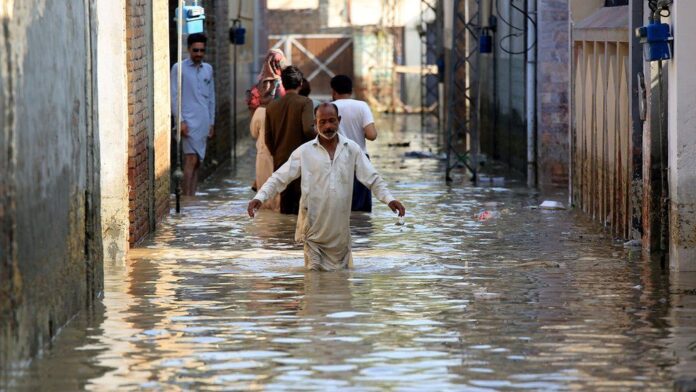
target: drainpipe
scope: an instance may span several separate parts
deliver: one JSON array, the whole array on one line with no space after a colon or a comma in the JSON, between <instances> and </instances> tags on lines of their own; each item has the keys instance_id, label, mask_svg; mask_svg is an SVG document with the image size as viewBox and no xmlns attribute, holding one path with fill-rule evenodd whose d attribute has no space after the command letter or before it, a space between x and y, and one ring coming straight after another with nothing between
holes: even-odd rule
<instances>
[{"instance_id":1,"label":"drainpipe","mask_svg":"<svg viewBox=\"0 0 696 392\"><path fill-rule=\"evenodd\" d=\"M490 28L490 22L492 10L492 0L481 0L480 4L481 12L481 27L484 28Z\"/></svg>"},{"instance_id":2,"label":"drainpipe","mask_svg":"<svg viewBox=\"0 0 696 392\"><path fill-rule=\"evenodd\" d=\"M526 0L526 8L528 20L526 22L526 43L527 47L526 76L526 116L527 146L527 183L529 187L535 187L537 183L536 140L536 129L537 125L536 116L536 67L537 49L536 40L537 0Z\"/></svg>"}]
</instances>

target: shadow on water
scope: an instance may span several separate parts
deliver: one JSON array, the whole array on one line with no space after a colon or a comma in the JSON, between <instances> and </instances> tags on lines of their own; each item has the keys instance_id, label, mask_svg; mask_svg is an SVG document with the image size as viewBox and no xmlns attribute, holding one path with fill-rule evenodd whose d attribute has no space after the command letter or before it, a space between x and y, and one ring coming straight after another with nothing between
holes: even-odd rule
<instances>
[{"instance_id":1,"label":"shadow on water","mask_svg":"<svg viewBox=\"0 0 696 392\"><path fill-rule=\"evenodd\" d=\"M301 247L293 242L294 218L263 211L254 221L244 216L253 174L253 153L243 155L237 167L220 171L208 180L198 198L186 202L182 215L170 217L147 243L131 251L127 265L106 265L105 298L92 314L82 314L58 336L51 349L25 369L7 372L1 385L7 389L96 390L127 389L206 390L229 389L373 390L382 389L443 390L549 389L671 390L675 381L696 377L696 306L693 275L682 274L669 280L657 264L616 244L583 217L571 211L545 211L532 208L540 203L536 194L520 187L444 185L442 161L404 158L407 148L386 146L393 142L409 142L412 150L436 149L434 136L417 131L418 117L394 117L380 119L380 139L369 146L373 161L408 208L405 226L397 226L395 216L384 206L376 204L373 213L352 216L355 270L332 273L304 272ZM495 212L493 220L479 221L476 217L483 209Z\"/></svg>"}]
</instances>

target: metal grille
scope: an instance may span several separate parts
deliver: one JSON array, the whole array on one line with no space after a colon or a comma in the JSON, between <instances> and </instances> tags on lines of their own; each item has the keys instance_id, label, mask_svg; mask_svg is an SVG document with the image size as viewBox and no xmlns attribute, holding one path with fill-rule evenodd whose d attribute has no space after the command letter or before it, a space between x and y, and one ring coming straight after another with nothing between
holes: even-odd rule
<instances>
[{"instance_id":1,"label":"metal grille","mask_svg":"<svg viewBox=\"0 0 696 392\"><path fill-rule=\"evenodd\" d=\"M433 69L438 69L436 64L439 54L437 42L442 30L442 18L439 12L438 0L421 0L421 10L419 34L421 41L421 68L420 72L421 86L420 90L421 96L421 130L440 129L439 84L439 79L438 74L433 72ZM428 23L429 16L435 16L434 21Z\"/></svg>"},{"instance_id":2,"label":"metal grille","mask_svg":"<svg viewBox=\"0 0 696 392\"><path fill-rule=\"evenodd\" d=\"M448 108L446 134L447 152L446 181L452 182L451 173L453 169L462 165L466 166L472 174L472 181L477 182L478 157L479 151L478 97L479 89L478 72L479 64L478 43L481 27L479 7L480 0L454 0L454 9L452 39L452 50L448 68L449 83L447 104Z\"/></svg>"}]
</instances>

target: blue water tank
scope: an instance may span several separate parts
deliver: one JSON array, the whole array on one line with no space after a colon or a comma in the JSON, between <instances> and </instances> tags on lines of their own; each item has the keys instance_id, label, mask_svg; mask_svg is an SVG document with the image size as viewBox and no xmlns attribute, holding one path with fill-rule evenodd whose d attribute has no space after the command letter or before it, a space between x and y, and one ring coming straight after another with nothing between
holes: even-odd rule
<instances>
[{"instance_id":1,"label":"blue water tank","mask_svg":"<svg viewBox=\"0 0 696 392\"><path fill-rule=\"evenodd\" d=\"M182 8L184 9L184 13L183 34L187 35L197 33L203 33L204 29L205 11L203 7L197 5L193 5L189 6L186 5ZM179 22L178 21L179 9L177 8L175 12L175 21Z\"/></svg>"},{"instance_id":2,"label":"blue water tank","mask_svg":"<svg viewBox=\"0 0 696 392\"><path fill-rule=\"evenodd\" d=\"M657 21L652 21L647 25L643 26L636 29L636 34L643 46L644 57L645 61L650 62L664 60L672 59L671 47L672 35L670 25L665 23L661 23Z\"/></svg>"}]
</instances>

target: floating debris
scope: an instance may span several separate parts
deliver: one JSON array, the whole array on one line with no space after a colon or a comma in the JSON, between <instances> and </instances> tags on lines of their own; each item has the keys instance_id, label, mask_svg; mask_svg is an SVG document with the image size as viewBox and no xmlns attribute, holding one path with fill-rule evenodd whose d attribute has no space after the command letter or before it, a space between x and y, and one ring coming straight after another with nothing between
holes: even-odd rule
<instances>
[{"instance_id":1,"label":"floating debris","mask_svg":"<svg viewBox=\"0 0 696 392\"><path fill-rule=\"evenodd\" d=\"M642 241L640 240L629 240L631 241L624 242L623 245L624 248L642 248Z\"/></svg>"},{"instance_id":2,"label":"floating debris","mask_svg":"<svg viewBox=\"0 0 696 392\"><path fill-rule=\"evenodd\" d=\"M564 204L560 202L556 201L548 200L546 200L540 204L539 208L543 209L554 210L565 210L566 208Z\"/></svg>"},{"instance_id":3,"label":"floating debris","mask_svg":"<svg viewBox=\"0 0 696 392\"><path fill-rule=\"evenodd\" d=\"M443 154L436 154L430 151L411 151L404 153L404 157L408 158L429 159L434 159L443 160L447 157Z\"/></svg>"},{"instance_id":4,"label":"floating debris","mask_svg":"<svg viewBox=\"0 0 696 392\"><path fill-rule=\"evenodd\" d=\"M476 219L480 222L482 222L486 221L500 217L500 212L496 211L491 211L485 210L476 215Z\"/></svg>"}]
</instances>

